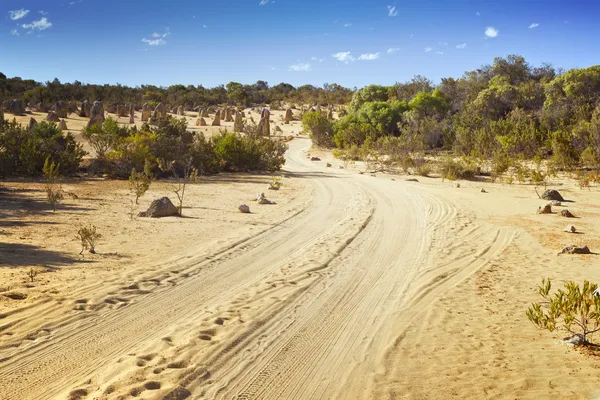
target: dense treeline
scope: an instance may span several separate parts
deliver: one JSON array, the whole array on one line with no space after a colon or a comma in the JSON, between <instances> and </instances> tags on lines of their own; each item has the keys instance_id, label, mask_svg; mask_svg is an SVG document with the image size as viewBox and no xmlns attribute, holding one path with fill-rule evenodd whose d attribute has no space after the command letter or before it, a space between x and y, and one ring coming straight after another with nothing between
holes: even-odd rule
<instances>
[{"instance_id":1,"label":"dense treeline","mask_svg":"<svg viewBox=\"0 0 600 400\"><path fill-rule=\"evenodd\" d=\"M304 116L304 124L318 144L337 147L355 155L358 149L371 149L385 155L403 157L410 153L450 150L460 155L493 160L508 166L510 160L527 159L550 159L554 167L562 169L579 165L597 167L600 159L600 66L559 72L551 66L532 67L521 56L511 55L506 58L496 58L492 64L464 74L460 79L445 78L436 86L426 78L418 76L408 83L400 83L390 87L370 85L354 93L348 114L333 124L312 112Z\"/></svg>"},{"instance_id":2,"label":"dense treeline","mask_svg":"<svg viewBox=\"0 0 600 400\"><path fill-rule=\"evenodd\" d=\"M134 88L120 85L105 85L83 84L77 81L70 83L61 83L57 78L50 82L41 83L31 80L24 80L18 77L8 78L0 72L0 101L16 98L24 100L26 104L33 105L41 103L50 105L58 101L91 101L100 100L107 104L123 104L132 103L140 105L147 102L154 105L161 102L167 105L174 106L194 107L229 103L233 105L268 104L279 101L288 101L306 104L342 104L350 101L353 91L336 84L326 84L319 88L309 85L297 87L284 83L270 87L266 81L258 81L250 86L234 82L212 88L206 88L201 85L195 86L174 85L166 88L149 85Z\"/></svg>"}]
</instances>

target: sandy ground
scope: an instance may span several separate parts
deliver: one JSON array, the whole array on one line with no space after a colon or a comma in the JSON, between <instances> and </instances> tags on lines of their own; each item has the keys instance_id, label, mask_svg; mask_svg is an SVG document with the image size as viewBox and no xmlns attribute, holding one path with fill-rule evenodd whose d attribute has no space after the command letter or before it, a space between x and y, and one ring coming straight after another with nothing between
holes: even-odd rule
<instances>
[{"instance_id":1,"label":"sandy ground","mask_svg":"<svg viewBox=\"0 0 600 400\"><path fill-rule=\"evenodd\" d=\"M290 143L282 191L266 193L279 204L263 207L250 203L255 192L265 191L269 177L228 175L206 178L192 189L186 219L129 220L126 182L67 182L64 187L80 196L55 214L42 205L40 186L21 182L5 182L1 193L0 278L2 294L19 292L28 296L23 301L4 297L0 302L0 399L218 398L229 399L429 399L433 398L566 399L593 399L600 396L599 359L561 344L563 333L540 332L525 318L526 307L537 299L535 289L542 277L551 277L557 285L565 279L600 281L599 256L557 256L563 245L587 243L594 252L600 250L600 191L580 190L568 180L552 182L570 202L564 205L579 218L568 220L556 215L536 215L540 201L531 186L461 182L460 189L438 179L418 177L419 182L407 182L404 176L358 174L358 167L338 169L340 162L314 151L323 161L309 162L310 141L301 136ZM72 230L80 221L97 224L105 234L96 254L80 259ZM140 201L144 206L154 197L169 193L160 183ZM244 215L234 212L239 202L249 203L255 214ZM45 268L32 284L26 274L31 265ZM582 234L566 234L561 229L571 222Z\"/></svg>"}]
</instances>

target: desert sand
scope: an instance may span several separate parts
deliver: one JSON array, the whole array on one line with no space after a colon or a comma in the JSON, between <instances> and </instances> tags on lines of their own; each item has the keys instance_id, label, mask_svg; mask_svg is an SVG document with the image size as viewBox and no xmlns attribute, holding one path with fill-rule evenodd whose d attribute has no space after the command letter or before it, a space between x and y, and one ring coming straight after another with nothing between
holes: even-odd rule
<instances>
[{"instance_id":1,"label":"desert sand","mask_svg":"<svg viewBox=\"0 0 600 400\"><path fill-rule=\"evenodd\" d=\"M565 177L551 182L571 202L564 205L579 218L569 221L557 215L538 215L534 212L542 203L531 186L460 182L460 188L439 179L418 177L418 182L408 182L405 176L364 173L361 164L339 169L342 163L326 152L312 149L310 139L301 135L290 142L280 191L266 191L270 176L240 174L205 177L190 189L186 218L129 219L127 182L88 180L64 182L64 189L77 195L54 214L44 203L41 184L15 181L2 182L0 208L0 399L115 399L120 398L217 399L414 399L453 398L534 399L553 398L592 399L600 395L598 358L564 345L560 340L565 334L540 331L528 321L524 310L537 299L536 288L542 277L551 277L557 285L564 280L600 282L599 256L556 255L564 245L587 244L596 253L600 247L600 191L580 189ZM82 223L95 223L104 235L96 255L80 256L74 228ZM140 210L156 197L169 194L168 182L157 182L140 201ZM251 199L261 191L278 204L259 206ZM300 133L299 122L281 126L286 136ZM235 208L242 203L250 204L252 214L239 214ZM561 231L570 222L582 233L571 234ZM26 273L33 267L40 271L32 282ZM80 127L70 119L66 122L75 133ZM310 161L310 155L317 155L322 161Z\"/></svg>"}]
</instances>

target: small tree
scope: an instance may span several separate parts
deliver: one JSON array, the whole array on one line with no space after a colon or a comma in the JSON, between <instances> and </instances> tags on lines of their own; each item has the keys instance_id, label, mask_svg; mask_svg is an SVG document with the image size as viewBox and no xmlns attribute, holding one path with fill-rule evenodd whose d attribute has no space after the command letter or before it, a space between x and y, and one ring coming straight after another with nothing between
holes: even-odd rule
<instances>
[{"instance_id":1,"label":"small tree","mask_svg":"<svg viewBox=\"0 0 600 400\"><path fill-rule=\"evenodd\" d=\"M139 204L139 198L145 194L148 191L153 179L151 171L151 167L150 162L146 159L144 170L144 172L138 173L134 167L129 178L130 190L135 197L135 205Z\"/></svg>"},{"instance_id":2,"label":"small tree","mask_svg":"<svg viewBox=\"0 0 600 400\"><path fill-rule=\"evenodd\" d=\"M184 168L183 175L177 178L177 183L170 189L176 194L179 203L177 208L180 216L184 216L182 212L185 194L186 187L188 183L195 183L198 178L198 171L196 168L192 167L191 162L188 162Z\"/></svg>"},{"instance_id":3,"label":"small tree","mask_svg":"<svg viewBox=\"0 0 600 400\"><path fill-rule=\"evenodd\" d=\"M328 147L333 145L333 127L331 121L320 112L308 112L303 115L302 123L304 131L308 132L316 145Z\"/></svg>"},{"instance_id":4,"label":"small tree","mask_svg":"<svg viewBox=\"0 0 600 400\"><path fill-rule=\"evenodd\" d=\"M81 255L85 249L89 249L89 253L95 254L95 248L98 242L103 236L97 231L96 225L91 225L88 227L82 227L78 230L76 239L80 240L82 248L79 254Z\"/></svg>"},{"instance_id":5,"label":"small tree","mask_svg":"<svg viewBox=\"0 0 600 400\"><path fill-rule=\"evenodd\" d=\"M44 164L43 169L44 176L46 180L45 190L47 195L47 199L55 212L58 204L63 199L63 195L62 190L60 183L60 177L59 172L60 168L60 164L56 164L50 160L50 157L47 157Z\"/></svg>"},{"instance_id":6,"label":"small tree","mask_svg":"<svg viewBox=\"0 0 600 400\"><path fill-rule=\"evenodd\" d=\"M589 344L589 336L600 330L600 295L597 285L584 280L583 288L571 281L565 283L564 290L560 289L551 295L551 279L543 279L541 284L538 288L538 292L544 301L540 303L535 303L525 312L529 320L541 329L546 329L552 332L557 329L557 325L562 322L564 329L573 335L577 335L582 339L584 344Z\"/></svg>"}]
</instances>

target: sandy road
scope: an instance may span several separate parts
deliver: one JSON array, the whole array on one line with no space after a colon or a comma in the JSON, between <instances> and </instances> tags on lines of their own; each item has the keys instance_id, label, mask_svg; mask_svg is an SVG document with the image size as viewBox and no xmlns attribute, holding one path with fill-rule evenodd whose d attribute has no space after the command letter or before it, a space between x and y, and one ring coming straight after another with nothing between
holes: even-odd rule
<instances>
[{"instance_id":1,"label":"sandy road","mask_svg":"<svg viewBox=\"0 0 600 400\"><path fill-rule=\"evenodd\" d=\"M503 230L478 224L470 216L416 184L334 170L308 161L304 154L310 144L305 138L291 142L286 169L291 175L310 180L314 187L314 200L298 214L267 231L210 257L197 258L191 255L178 263L176 272L154 290L138 292L133 281L109 299L114 307L86 311L86 318L69 319L43 332L34 332L44 338L27 346L0 350L0 399L115 398L125 395L153 398L299 399L384 398L394 396L394 364L404 362L396 350L405 327L426 310L429 305L503 249L512 238Z\"/></svg>"}]
</instances>

